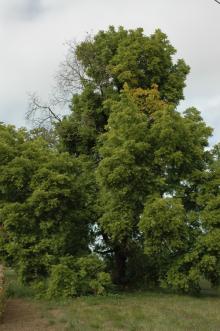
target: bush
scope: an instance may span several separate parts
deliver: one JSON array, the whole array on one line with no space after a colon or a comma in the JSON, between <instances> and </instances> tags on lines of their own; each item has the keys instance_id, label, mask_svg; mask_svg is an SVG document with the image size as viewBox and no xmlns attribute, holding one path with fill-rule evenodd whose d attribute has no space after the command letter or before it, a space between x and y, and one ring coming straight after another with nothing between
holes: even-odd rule
<instances>
[{"instance_id":1,"label":"bush","mask_svg":"<svg viewBox=\"0 0 220 331\"><path fill-rule=\"evenodd\" d=\"M108 289L110 289L111 285L111 278L109 274L105 272L101 272L97 274L97 278L90 281L89 286L91 290L92 290L95 295L101 295L105 294Z\"/></svg>"},{"instance_id":2,"label":"bush","mask_svg":"<svg viewBox=\"0 0 220 331\"><path fill-rule=\"evenodd\" d=\"M77 295L77 274L66 265L62 264L59 264L52 267L51 277L49 279L47 294L47 295L50 299L55 298L61 297L64 298L72 297Z\"/></svg>"},{"instance_id":3,"label":"bush","mask_svg":"<svg viewBox=\"0 0 220 331\"><path fill-rule=\"evenodd\" d=\"M170 268L161 283L162 287L168 288L185 293L195 294L200 292L200 281L202 274L198 267L197 258L198 260L198 255L196 251L179 258Z\"/></svg>"},{"instance_id":4,"label":"bush","mask_svg":"<svg viewBox=\"0 0 220 331\"><path fill-rule=\"evenodd\" d=\"M88 256L75 259L71 257L61 259L60 264L53 266L52 269L48 284L47 296L51 299L60 297L61 298L66 298L83 295L93 294L98 295L105 294L111 287L111 282L110 275L103 270L105 270L105 266L104 262L94 255L90 255Z\"/></svg>"}]
</instances>

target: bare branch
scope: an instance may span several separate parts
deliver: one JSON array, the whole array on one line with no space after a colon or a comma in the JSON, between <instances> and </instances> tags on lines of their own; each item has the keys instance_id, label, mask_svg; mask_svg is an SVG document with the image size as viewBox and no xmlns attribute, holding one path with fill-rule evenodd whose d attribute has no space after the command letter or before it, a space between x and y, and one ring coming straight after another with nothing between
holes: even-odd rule
<instances>
[{"instance_id":1,"label":"bare branch","mask_svg":"<svg viewBox=\"0 0 220 331\"><path fill-rule=\"evenodd\" d=\"M34 93L30 94L29 95L29 105L28 110L26 113L26 119L32 123L34 127L46 127L50 126L55 122L61 122L61 117L54 111L50 105L44 104L40 101L39 97Z\"/></svg>"},{"instance_id":2,"label":"bare branch","mask_svg":"<svg viewBox=\"0 0 220 331\"><path fill-rule=\"evenodd\" d=\"M220 4L220 1L216 0L213 1L218 2L216 3Z\"/></svg>"},{"instance_id":3,"label":"bare branch","mask_svg":"<svg viewBox=\"0 0 220 331\"><path fill-rule=\"evenodd\" d=\"M73 95L80 92L82 90L86 83L90 81L90 80L85 73L83 67L80 62L77 58L76 53L77 45L78 45L76 41L67 43L68 49L65 61L61 63L57 74L55 78L57 83L56 92L56 96L57 101L65 103L69 103Z\"/></svg>"},{"instance_id":4,"label":"bare branch","mask_svg":"<svg viewBox=\"0 0 220 331\"><path fill-rule=\"evenodd\" d=\"M68 43L67 42L68 49L67 54L64 61L60 65L59 69L55 77L55 85L52 89L52 95L49 102L46 104L41 102L38 97L35 93L29 94L29 105L28 110L26 114L26 119L32 123L36 127L44 126L45 127L50 127L55 122L61 122L62 116L58 115L57 110L62 110L62 114L65 109L67 105L69 106L71 102L73 95L80 93L85 85L86 84L91 81L87 76L83 67L76 55L76 51L78 44L73 41Z\"/></svg>"}]
</instances>

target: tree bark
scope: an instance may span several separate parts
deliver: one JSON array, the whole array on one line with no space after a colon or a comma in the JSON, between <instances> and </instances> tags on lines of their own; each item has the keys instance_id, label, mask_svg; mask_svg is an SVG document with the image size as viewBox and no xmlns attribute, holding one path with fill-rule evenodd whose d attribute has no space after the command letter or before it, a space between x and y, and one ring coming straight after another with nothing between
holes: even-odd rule
<instances>
[{"instance_id":1,"label":"tree bark","mask_svg":"<svg viewBox=\"0 0 220 331\"><path fill-rule=\"evenodd\" d=\"M113 282L118 285L123 286L126 284L126 263L127 257L124 251L119 248L118 248L114 250L115 268L113 278Z\"/></svg>"}]
</instances>

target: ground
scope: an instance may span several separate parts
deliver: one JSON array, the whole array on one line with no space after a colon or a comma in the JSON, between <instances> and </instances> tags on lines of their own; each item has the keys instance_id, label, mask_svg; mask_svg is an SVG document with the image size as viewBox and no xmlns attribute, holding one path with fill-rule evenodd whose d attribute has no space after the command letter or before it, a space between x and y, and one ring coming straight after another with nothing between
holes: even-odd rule
<instances>
[{"instance_id":1,"label":"ground","mask_svg":"<svg viewBox=\"0 0 220 331\"><path fill-rule=\"evenodd\" d=\"M7 294L8 298L4 315L3 324L0 324L0 331L93 331L97 330L102 331L220 331L220 291L216 289L211 289L208 283L203 283L203 292L198 296L177 295L158 290L154 291L144 291L128 293L111 294L107 296L93 296L74 298L67 300L60 300L48 301L41 299L35 299L36 293L30 288L19 283L14 270L7 270L6 274L7 284Z\"/></svg>"},{"instance_id":2,"label":"ground","mask_svg":"<svg viewBox=\"0 0 220 331\"><path fill-rule=\"evenodd\" d=\"M7 302L4 315L3 322L0 326L0 331L60 331L63 329L59 329L53 325L50 325L50 320L46 319L41 313L41 309L37 304L26 299L9 299Z\"/></svg>"},{"instance_id":3,"label":"ground","mask_svg":"<svg viewBox=\"0 0 220 331\"><path fill-rule=\"evenodd\" d=\"M4 317L4 322L0 327L0 331L92 331L96 330L111 331L220 331L220 296L216 293L208 294L195 297L154 292L146 292L132 294L112 295L105 297L85 297L77 298L64 302L49 302L36 300L29 298L14 298L8 300Z\"/></svg>"}]
</instances>

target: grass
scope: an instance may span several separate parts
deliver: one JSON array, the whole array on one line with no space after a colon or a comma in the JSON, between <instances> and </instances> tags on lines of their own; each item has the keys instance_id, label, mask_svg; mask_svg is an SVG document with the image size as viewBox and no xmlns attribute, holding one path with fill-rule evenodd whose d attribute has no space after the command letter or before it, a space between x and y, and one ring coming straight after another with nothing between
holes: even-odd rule
<instances>
[{"instance_id":1,"label":"grass","mask_svg":"<svg viewBox=\"0 0 220 331\"><path fill-rule=\"evenodd\" d=\"M5 273L6 281L6 295L7 297L16 298L33 298L34 294L34 293L33 289L18 282L16 274L13 269L7 269Z\"/></svg>"},{"instance_id":2,"label":"grass","mask_svg":"<svg viewBox=\"0 0 220 331\"><path fill-rule=\"evenodd\" d=\"M209 296L205 295L198 297L182 296L178 295L152 292L147 292L143 293L138 293L101 297L83 297L74 299L66 303L44 303L42 307L47 311L47 316L50 316L50 320L54 317L54 324L62 324L62 330L70 331L72 330L79 331L83 330L90 331L98 330L115 331L139 331L143 330L156 331L175 331L182 330L215 331L220 330L220 297L216 295Z\"/></svg>"},{"instance_id":3,"label":"grass","mask_svg":"<svg viewBox=\"0 0 220 331\"><path fill-rule=\"evenodd\" d=\"M50 326L63 331L92 331L96 330L115 331L140 331L145 330L154 331L177 331L181 330L188 331L215 331L220 330L220 295L216 292L211 292L207 291L199 296L195 297L149 291L145 292L128 293L119 295L114 295L99 297L82 297L63 302L48 302L41 300L37 302L43 318L45 318ZM27 297L35 303L37 301L31 298L31 290L15 283L17 282L11 274L9 284L10 293L14 297Z\"/></svg>"}]
</instances>

